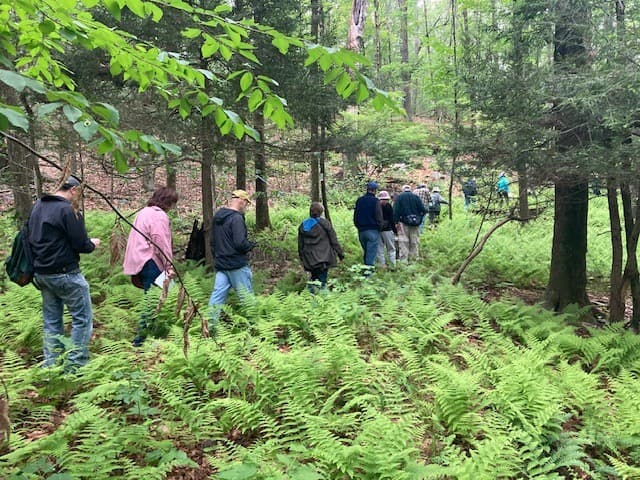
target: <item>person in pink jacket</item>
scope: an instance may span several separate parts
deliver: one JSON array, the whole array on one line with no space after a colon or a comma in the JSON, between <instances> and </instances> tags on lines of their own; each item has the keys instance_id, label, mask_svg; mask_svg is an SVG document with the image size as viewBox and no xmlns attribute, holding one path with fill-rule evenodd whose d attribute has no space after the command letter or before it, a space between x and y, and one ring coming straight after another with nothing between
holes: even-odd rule
<instances>
[{"instance_id":1,"label":"person in pink jacket","mask_svg":"<svg viewBox=\"0 0 640 480\"><path fill-rule=\"evenodd\" d=\"M132 283L145 291L145 295L156 279L162 272L166 272L167 276L173 277L175 273L172 267L173 253L170 221L167 212L176 205L179 196L173 189L166 187L160 187L155 191L145 207L136 216L127 242L123 265L123 273L132 277ZM135 346L140 346L146 338L148 324L151 320L149 311L145 308L138 326L138 332L132 343Z\"/></svg>"}]
</instances>

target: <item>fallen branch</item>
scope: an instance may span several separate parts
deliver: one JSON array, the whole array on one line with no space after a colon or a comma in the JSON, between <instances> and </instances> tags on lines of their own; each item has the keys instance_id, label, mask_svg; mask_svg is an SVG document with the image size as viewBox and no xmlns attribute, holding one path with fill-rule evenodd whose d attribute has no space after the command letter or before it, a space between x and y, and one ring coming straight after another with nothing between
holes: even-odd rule
<instances>
[{"instance_id":1,"label":"fallen branch","mask_svg":"<svg viewBox=\"0 0 640 480\"><path fill-rule=\"evenodd\" d=\"M513 211L508 216L495 225L485 234L477 245L462 263L452 280L452 285L456 285L459 283L461 276L470 263L472 262L474 258L480 254L491 235L501 227L513 220L520 220L512 215Z\"/></svg>"}]
</instances>

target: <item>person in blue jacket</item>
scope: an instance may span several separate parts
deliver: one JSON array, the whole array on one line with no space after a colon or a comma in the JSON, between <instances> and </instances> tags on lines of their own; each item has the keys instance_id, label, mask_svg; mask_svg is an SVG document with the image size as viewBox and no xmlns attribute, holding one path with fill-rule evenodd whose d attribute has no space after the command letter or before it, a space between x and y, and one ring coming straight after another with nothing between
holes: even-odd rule
<instances>
[{"instance_id":1,"label":"person in blue jacket","mask_svg":"<svg viewBox=\"0 0 640 480\"><path fill-rule=\"evenodd\" d=\"M508 205L509 201L509 181L507 177L505 171L501 172L498 180L496 184L497 191L499 200L501 206L504 200Z\"/></svg>"},{"instance_id":2,"label":"person in blue jacket","mask_svg":"<svg viewBox=\"0 0 640 480\"><path fill-rule=\"evenodd\" d=\"M371 272L375 267L375 263L383 220L381 204L376 196L378 185L375 181L369 181L366 186L366 193L362 196L358 198L355 205L353 221L358 231L359 240L364 252L363 261L369 268L367 274L371 274Z\"/></svg>"}]
</instances>

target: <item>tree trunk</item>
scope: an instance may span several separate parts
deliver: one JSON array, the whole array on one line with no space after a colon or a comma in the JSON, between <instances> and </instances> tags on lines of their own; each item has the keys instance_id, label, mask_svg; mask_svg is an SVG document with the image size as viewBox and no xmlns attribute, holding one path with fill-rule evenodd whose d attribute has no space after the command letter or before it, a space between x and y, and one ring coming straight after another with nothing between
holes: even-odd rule
<instances>
[{"instance_id":1,"label":"tree trunk","mask_svg":"<svg viewBox=\"0 0 640 480\"><path fill-rule=\"evenodd\" d=\"M635 332L638 332L640 328L640 274L638 270L637 255L637 248L640 235L640 199L636 195L635 204L635 212L632 198L631 187L627 182L622 182L621 187L621 192L624 216L626 240L626 249L627 257L622 280L624 284L629 283L631 287L632 303L633 307L631 323ZM638 184L636 183L636 193L638 190Z\"/></svg>"},{"instance_id":2,"label":"tree trunk","mask_svg":"<svg viewBox=\"0 0 640 480\"><path fill-rule=\"evenodd\" d=\"M411 80L411 71L409 63L408 23L408 13L407 0L398 0L398 6L400 10L400 40L401 44L400 49L402 67L401 68L401 75L403 83L404 95L404 106L408 119L412 119L412 103Z\"/></svg>"},{"instance_id":3,"label":"tree trunk","mask_svg":"<svg viewBox=\"0 0 640 480\"><path fill-rule=\"evenodd\" d=\"M314 123L311 127L311 141L312 149L310 163L310 183L311 181L310 190L311 188L310 195L311 201L315 202L319 202L321 198L320 191L320 168L319 135L320 128L318 123L314 119Z\"/></svg>"},{"instance_id":4,"label":"tree trunk","mask_svg":"<svg viewBox=\"0 0 640 480\"><path fill-rule=\"evenodd\" d=\"M257 147L254 160L255 168L256 213L256 229L259 230L270 228L269 205L268 206L267 172L266 157L264 143L264 118L262 114L258 112L254 114L255 129L260 133L261 141L257 143Z\"/></svg>"},{"instance_id":5,"label":"tree trunk","mask_svg":"<svg viewBox=\"0 0 640 480\"><path fill-rule=\"evenodd\" d=\"M585 177L568 177L557 181L555 187L555 219L549 282L545 294L545 303L548 308L561 312L570 304L576 304L581 307L590 304L586 291L587 278L586 271L588 194L588 183Z\"/></svg>"},{"instance_id":6,"label":"tree trunk","mask_svg":"<svg viewBox=\"0 0 640 480\"><path fill-rule=\"evenodd\" d=\"M523 159L519 166L518 173L519 203L519 216L521 220L525 220L529 219L529 213L528 192L529 186L528 175L525 161Z\"/></svg>"},{"instance_id":7,"label":"tree trunk","mask_svg":"<svg viewBox=\"0 0 640 480\"><path fill-rule=\"evenodd\" d=\"M612 322L618 322L624 320L625 306L625 291L623 277L623 255L622 232L617 195L617 188L613 179L609 179L607 187L607 194L611 231L612 259L610 277L609 314L609 320Z\"/></svg>"},{"instance_id":8,"label":"tree trunk","mask_svg":"<svg viewBox=\"0 0 640 480\"><path fill-rule=\"evenodd\" d=\"M582 307L590 304L586 291L587 282L586 267L588 196L588 177L584 174L561 173L555 184L555 207L554 230L549 282L545 294L545 304L556 311L561 311L570 304L576 304ZM554 67L559 74L571 75L586 65L585 30L589 17L589 6L586 0L560 0L556 5L557 17L554 36ZM571 106L561 106L555 112L557 125L561 132L557 141L557 147L565 172L579 168L576 158L572 158L572 150L580 148L589 143L588 133L584 127L585 121L580 112Z\"/></svg>"},{"instance_id":9,"label":"tree trunk","mask_svg":"<svg viewBox=\"0 0 640 480\"><path fill-rule=\"evenodd\" d=\"M325 169L326 151L325 145L326 139L326 129L322 125L320 133L320 153L319 158L320 166L320 178L321 200L323 204L325 212L325 218L331 222L330 213L328 203L328 199L326 185L326 167Z\"/></svg>"},{"instance_id":10,"label":"tree trunk","mask_svg":"<svg viewBox=\"0 0 640 480\"><path fill-rule=\"evenodd\" d=\"M374 25L375 31L374 35L375 53L374 52L375 60L375 66L376 76L379 76L382 62L381 32L380 31L380 21L379 0L374 0Z\"/></svg>"},{"instance_id":11,"label":"tree trunk","mask_svg":"<svg viewBox=\"0 0 640 480\"><path fill-rule=\"evenodd\" d=\"M241 144L235 148L236 160L236 188L238 189L247 190L246 158L246 145L244 141L241 141Z\"/></svg>"},{"instance_id":12,"label":"tree trunk","mask_svg":"<svg viewBox=\"0 0 640 480\"><path fill-rule=\"evenodd\" d=\"M200 134L201 140L201 159L202 163L201 170L201 188L202 200L203 222L203 228L205 240L205 256L207 265L213 265L213 257L210 246L211 232L211 227L214 211L214 173L213 169L214 145L214 127L210 117L204 117L201 122L201 130Z\"/></svg>"},{"instance_id":13,"label":"tree trunk","mask_svg":"<svg viewBox=\"0 0 640 480\"><path fill-rule=\"evenodd\" d=\"M365 24L367 9L367 0L353 0L347 42L347 48L357 52L361 51L363 44L363 33Z\"/></svg>"},{"instance_id":14,"label":"tree trunk","mask_svg":"<svg viewBox=\"0 0 640 480\"><path fill-rule=\"evenodd\" d=\"M28 154L22 146L8 138L8 168L7 170L10 186L13 193L16 221L21 225L29 216L33 201L30 191L30 174L28 166Z\"/></svg>"}]
</instances>

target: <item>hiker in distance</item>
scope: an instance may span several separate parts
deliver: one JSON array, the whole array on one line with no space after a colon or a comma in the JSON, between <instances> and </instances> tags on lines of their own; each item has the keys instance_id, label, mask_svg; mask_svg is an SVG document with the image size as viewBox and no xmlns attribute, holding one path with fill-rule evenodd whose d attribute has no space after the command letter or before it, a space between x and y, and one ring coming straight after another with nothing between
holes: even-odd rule
<instances>
[{"instance_id":1,"label":"hiker in distance","mask_svg":"<svg viewBox=\"0 0 640 480\"><path fill-rule=\"evenodd\" d=\"M28 240L31 249L34 271L34 282L40 290L42 298L44 367L54 366L65 351L63 314L65 304L72 318L71 331L71 347L66 353L65 372L74 373L90 359L88 347L93 327L93 316L89 285L80 270L80 253L92 253L101 243L100 239L88 237L83 216L77 209L83 192L81 182L76 176L70 176L58 189L54 194L45 194L34 205L28 222L29 234Z\"/></svg>"}]
</instances>

